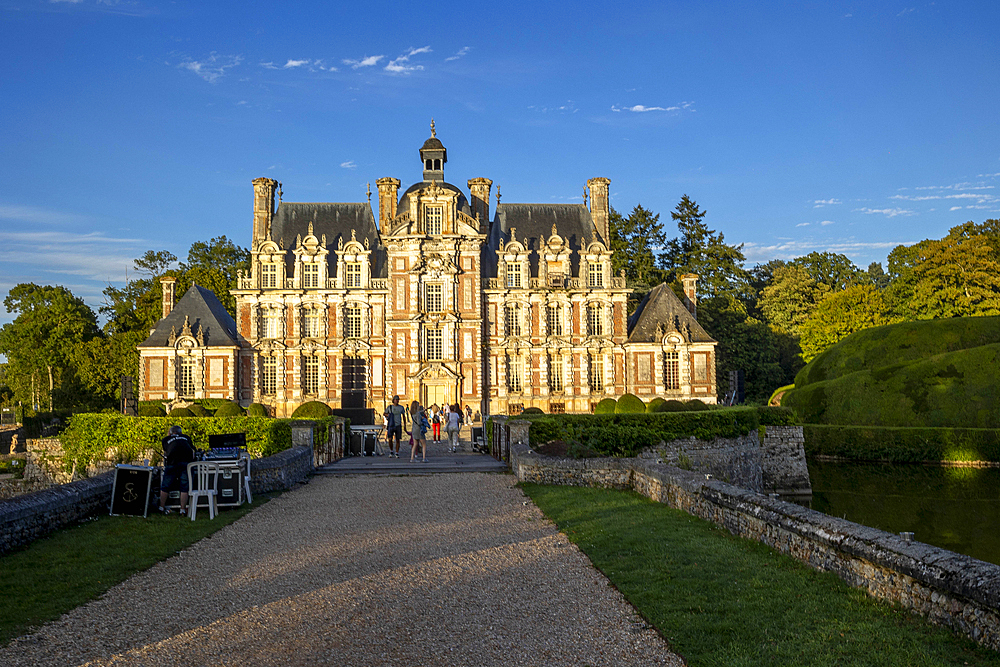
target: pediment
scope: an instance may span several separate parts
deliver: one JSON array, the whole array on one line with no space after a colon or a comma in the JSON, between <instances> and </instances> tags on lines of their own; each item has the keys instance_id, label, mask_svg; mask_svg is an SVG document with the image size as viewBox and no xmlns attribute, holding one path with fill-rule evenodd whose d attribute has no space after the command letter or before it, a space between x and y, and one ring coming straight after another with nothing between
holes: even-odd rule
<instances>
[{"instance_id":1,"label":"pediment","mask_svg":"<svg viewBox=\"0 0 1000 667\"><path fill-rule=\"evenodd\" d=\"M413 377L417 379L425 380L438 379L447 379L456 380L461 379L461 375L442 363L431 363L418 371Z\"/></svg>"}]
</instances>

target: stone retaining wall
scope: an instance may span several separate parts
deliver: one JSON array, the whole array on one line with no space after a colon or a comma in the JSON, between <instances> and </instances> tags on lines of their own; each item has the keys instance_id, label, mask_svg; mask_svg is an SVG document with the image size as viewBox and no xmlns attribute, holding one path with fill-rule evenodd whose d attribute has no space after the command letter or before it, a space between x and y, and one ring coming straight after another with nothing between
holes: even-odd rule
<instances>
[{"instance_id":1,"label":"stone retaining wall","mask_svg":"<svg viewBox=\"0 0 1000 667\"><path fill-rule=\"evenodd\" d=\"M965 635L994 650L1000 650L1000 566L917 542L905 542L900 537L746 490L691 472L642 459L592 459L577 461L551 458L532 453L526 444L511 444L511 466L519 481L631 489L654 500L725 527L734 534L761 542L817 569L834 572L848 584L867 590L873 596L898 604Z\"/></svg>"},{"instance_id":2,"label":"stone retaining wall","mask_svg":"<svg viewBox=\"0 0 1000 667\"><path fill-rule=\"evenodd\" d=\"M53 486L44 490L0 501L0 554L27 544L41 536L86 517L108 511L114 479L114 472L110 471L93 477ZM254 494L287 489L306 478L312 470L313 451L307 447L296 447L265 458L251 460L251 490Z\"/></svg>"}]
</instances>

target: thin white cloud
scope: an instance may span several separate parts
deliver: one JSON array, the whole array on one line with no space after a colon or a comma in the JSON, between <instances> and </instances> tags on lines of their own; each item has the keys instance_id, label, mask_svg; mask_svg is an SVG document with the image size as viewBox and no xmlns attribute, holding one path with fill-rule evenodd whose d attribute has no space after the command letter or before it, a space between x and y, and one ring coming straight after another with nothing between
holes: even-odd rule
<instances>
[{"instance_id":1,"label":"thin white cloud","mask_svg":"<svg viewBox=\"0 0 1000 667\"><path fill-rule=\"evenodd\" d=\"M566 113L577 113L579 109L572 100L567 100L564 104L552 107L542 107L534 105L529 106L528 109L543 113L555 112Z\"/></svg>"},{"instance_id":2,"label":"thin white cloud","mask_svg":"<svg viewBox=\"0 0 1000 667\"><path fill-rule=\"evenodd\" d=\"M915 7L907 7L909 8L905 8L896 15L898 17L896 18L901 17L906 15L917 10L916 9Z\"/></svg>"},{"instance_id":3,"label":"thin white cloud","mask_svg":"<svg viewBox=\"0 0 1000 667\"><path fill-rule=\"evenodd\" d=\"M200 61L186 60L179 65L180 68L187 69L194 73L206 81L214 83L226 73L226 70L236 67L242 62L243 57L239 55L220 55L213 51L208 57Z\"/></svg>"},{"instance_id":4,"label":"thin white cloud","mask_svg":"<svg viewBox=\"0 0 1000 667\"><path fill-rule=\"evenodd\" d=\"M381 55L377 55L375 56L366 56L360 60L346 59L342 60L343 64L351 66L352 69L358 69L364 67L368 67L376 65L381 60L387 56Z\"/></svg>"},{"instance_id":5,"label":"thin white cloud","mask_svg":"<svg viewBox=\"0 0 1000 667\"><path fill-rule=\"evenodd\" d=\"M814 200L814 208L819 208L830 205L838 205L842 203L842 201L835 198L824 200Z\"/></svg>"},{"instance_id":6,"label":"thin white cloud","mask_svg":"<svg viewBox=\"0 0 1000 667\"><path fill-rule=\"evenodd\" d=\"M800 223L795 226L797 227L804 227L809 226L812 224L810 223Z\"/></svg>"},{"instance_id":7,"label":"thin white cloud","mask_svg":"<svg viewBox=\"0 0 1000 667\"><path fill-rule=\"evenodd\" d=\"M637 113L656 112L678 112L687 110L694 111L693 106L693 102L682 102L681 104L666 107L660 106L646 106L641 104L630 106L624 106L612 105L611 110L617 113L624 111Z\"/></svg>"},{"instance_id":8,"label":"thin white cloud","mask_svg":"<svg viewBox=\"0 0 1000 667\"><path fill-rule=\"evenodd\" d=\"M950 208L949 209L950 213L952 211L960 210L964 207L960 206L954 206Z\"/></svg>"},{"instance_id":9,"label":"thin white cloud","mask_svg":"<svg viewBox=\"0 0 1000 667\"><path fill-rule=\"evenodd\" d=\"M818 223L822 226L826 226L831 225L836 223L833 221L828 220L823 220Z\"/></svg>"},{"instance_id":10,"label":"thin white cloud","mask_svg":"<svg viewBox=\"0 0 1000 667\"><path fill-rule=\"evenodd\" d=\"M338 71L336 67L332 66L325 66L322 60L302 59L288 59L284 65L277 65L272 62L265 62L259 63L263 68L274 70L288 70L302 68L311 71Z\"/></svg>"},{"instance_id":11,"label":"thin white cloud","mask_svg":"<svg viewBox=\"0 0 1000 667\"><path fill-rule=\"evenodd\" d=\"M71 213L62 212L34 206L14 205L6 205L0 204L0 219L12 220L40 224L76 224L90 220L87 216Z\"/></svg>"},{"instance_id":12,"label":"thin white cloud","mask_svg":"<svg viewBox=\"0 0 1000 667\"><path fill-rule=\"evenodd\" d=\"M801 240L783 241L773 244L764 244L749 242L743 244L742 251L749 262L764 262L774 259L791 260L815 251L820 252L831 252L855 257L870 258L872 252L890 250L900 245L912 245L913 241L863 242L847 239L831 242L809 239Z\"/></svg>"},{"instance_id":13,"label":"thin white cloud","mask_svg":"<svg viewBox=\"0 0 1000 667\"><path fill-rule=\"evenodd\" d=\"M356 169L357 165L356 164L353 160L347 160L349 161L342 162L340 165L341 168L350 169Z\"/></svg>"},{"instance_id":14,"label":"thin white cloud","mask_svg":"<svg viewBox=\"0 0 1000 667\"><path fill-rule=\"evenodd\" d=\"M904 216L915 215L914 211L896 208L876 209L865 207L857 209L854 209L853 212L860 212L866 214L881 214L891 218L899 216Z\"/></svg>"},{"instance_id":15,"label":"thin white cloud","mask_svg":"<svg viewBox=\"0 0 1000 667\"><path fill-rule=\"evenodd\" d=\"M425 69L422 65L412 65L408 64L411 57L415 55L433 52L429 46L424 47L416 48L411 47L406 53L390 61L384 68L384 70L392 73L403 74Z\"/></svg>"},{"instance_id":16,"label":"thin white cloud","mask_svg":"<svg viewBox=\"0 0 1000 667\"><path fill-rule=\"evenodd\" d=\"M457 60L463 57L469 53L471 47L465 46L456 53L456 54L445 59L445 62Z\"/></svg>"},{"instance_id":17,"label":"thin white cloud","mask_svg":"<svg viewBox=\"0 0 1000 667\"><path fill-rule=\"evenodd\" d=\"M79 4L84 0L49 0L51 4Z\"/></svg>"},{"instance_id":18,"label":"thin white cloud","mask_svg":"<svg viewBox=\"0 0 1000 667\"><path fill-rule=\"evenodd\" d=\"M996 185L990 185L983 182L974 183L970 182L962 182L943 186L921 186L913 188L916 190L972 190L995 189Z\"/></svg>"}]
</instances>

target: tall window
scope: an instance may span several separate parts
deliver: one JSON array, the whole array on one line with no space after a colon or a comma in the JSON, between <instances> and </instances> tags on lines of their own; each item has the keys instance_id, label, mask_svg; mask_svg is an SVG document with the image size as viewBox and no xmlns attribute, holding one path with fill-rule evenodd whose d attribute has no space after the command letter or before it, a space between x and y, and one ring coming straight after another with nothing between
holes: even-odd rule
<instances>
[{"instance_id":1,"label":"tall window","mask_svg":"<svg viewBox=\"0 0 1000 667\"><path fill-rule=\"evenodd\" d=\"M680 389L679 354L677 351L669 351L665 353L665 362L664 381L666 390L676 390Z\"/></svg>"},{"instance_id":2,"label":"tall window","mask_svg":"<svg viewBox=\"0 0 1000 667\"><path fill-rule=\"evenodd\" d=\"M549 367L549 385L551 390L555 392L562 392L564 387L564 365L562 357L551 357Z\"/></svg>"},{"instance_id":3,"label":"tall window","mask_svg":"<svg viewBox=\"0 0 1000 667\"><path fill-rule=\"evenodd\" d=\"M509 304L505 306L505 316L506 332L508 336L521 336L521 331L520 308L517 304Z\"/></svg>"},{"instance_id":4,"label":"tall window","mask_svg":"<svg viewBox=\"0 0 1000 667\"><path fill-rule=\"evenodd\" d=\"M319 368L320 362L319 358L313 357L306 357L303 359L302 376L302 388L304 393L312 395L318 394L319 388Z\"/></svg>"},{"instance_id":5,"label":"tall window","mask_svg":"<svg viewBox=\"0 0 1000 667\"><path fill-rule=\"evenodd\" d=\"M319 263L303 263L303 288L319 288Z\"/></svg>"},{"instance_id":6,"label":"tall window","mask_svg":"<svg viewBox=\"0 0 1000 667\"><path fill-rule=\"evenodd\" d=\"M180 367L178 392L180 396L187 397L193 397L195 392L195 359L190 357L182 357L180 360Z\"/></svg>"},{"instance_id":7,"label":"tall window","mask_svg":"<svg viewBox=\"0 0 1000 667\"><path fill-rule=\"evenodd\" d=\"M604 276L603 266L598 262L588 262L588 286L592 288L597 287L604 287L604 282L603 278Z\"/></svg>"},{"instance_id":8,"label":"tall window","mask_svg":"<svg viewBox=\"0 0 1000 667\"><path fill-rule=\"evenodd\" d=\"M278 265L273 263L265 263L261 265L262 274L262 288L277 288Z\"/></svg>"},{"instance_id":9,"label":"tall window","mask_svg":"<svg viewBox=\"0 0 1000 667\"><path fill-rule=\"evenodd\" d=\"M522 358L517 355L512 357L508 357L507 374L508 390L518 392L522 391L522 384L524 368Z\"/></svg>"},{"instance_id":10,"label":"tall window","mask_svg":"<svg viewBox=\"0 0 1000 667\"><path fill-rule=\"evenodd\" d=\"M278 338L280 337L281 312L277 310L267 310L264 315L263 324L263 338Z\"/></svg>"},{"instance_id":11,"label":"tall window","mask_svg":"<svg viewBox=\"0 0 1000 667\"><path fill-rule=\"evenodd\" d=\"M604 387L604 362L602 357L592 357L590 365L589 382L591 391L601 391Z\"/></svg>"},{"instance_id":12,"label":"tall window","mask_svg":"<svg viewBox=\"0 0 1000 667\"><path fill-rule=\"evenodd\" d=\"M592 304L587 307L587 328L589 336L604 336L603 308L598 304Z\"/></svg>"},{"instance_id":13,"label":"tall window","mask_svg":"<svg viewBox=\"0 0 1000 667\"><path fill-rule=\"evenodd\" d=\"M277 359L273 357L264 357L261 361L261 390L263 395L275 395L277 386Z\"/></svg>"},{"instance_id":14,"label":"tall window","mask_svg":"<svg viewBox=\"0 0 1000 667\"><path fill-rule=\"evenodd\" d=\"M438 235L442 234L443 220L443 211L442 207L427 207L426 212L426 229L428 235Z\"/></svg>"},{"instance_id":15,"label":"tall window","mask_svg":"<svg viewBox=\"0 0 1000 667\"><path fill-rule=\"evenodd\" d=\"M444 310L443 305L443 285L439 284L428 284L425 286L426 302L426 312L440 312Z\"/></svg>"},{"instance_id":16,"label":"tall window","mask_svg":"<svg viewBox=\"0 0 1000 667\"><path fill-rule=\"evenodd\" d=\"M315 309L305 310L303 321L303 328L302 337L309 338L318 338L322 336L322 311Z\"/></svg>"},{"instance_id":17,"label":"tall window","mask_svg":"<svg viewBox=\"0 0 1000 667\"><path fill-rule=\"evenodd\" d=\"M564 336L563 321L563 310L560 304L549 304L547 310L547 326L549 335L560 336Z\"/></svg>"},{"instance_id":18,"label":"tall window","mask_svg":"<svg viewBox=\"0 0 1000 667\"><path fill-rule=\"evenodd\" d=\"M436 361L443 359L443 331L440 329L428 329L426 332L426 354L427 360Z\"/></svg>"},{"instance_id":19,"label":"tall window","mask_svg":"<svg viewBox=\"0 0 1000 667\"><path fill-rule=\"evenodd\" d=\"M344 332L345 338L357 339L362 337L362 313L361 308L354 305L349 305L345 311L346 315L345 317Z\"/></svg>"},{"instance_id":20,"label":"tall window","mask_svg":"<svg viewBox=\"0 0 1000 667\"><path fill-rule=\"evenodd\" d=\"M345 274L346 288L360 288L362 285L362 279L361 262L349 262L345 264Z\"/></svg>"},{"instance_id":21,"label":"tall window","mask_svg":"<svg viewBox=\"0 0 1000 667\"><path fill-rule=\"evenodd\" d=\"M522 284L521 279L521 263L517 262L506 262L506 288L520 288Z\"/></svg>"}]
</instances>

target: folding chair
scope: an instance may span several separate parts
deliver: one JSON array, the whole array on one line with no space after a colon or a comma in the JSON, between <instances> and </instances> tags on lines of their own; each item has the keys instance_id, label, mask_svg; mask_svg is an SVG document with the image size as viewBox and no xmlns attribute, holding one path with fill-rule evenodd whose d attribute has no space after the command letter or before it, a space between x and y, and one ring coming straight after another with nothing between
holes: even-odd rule
<instances>
[{"instance_id":1,"label":"folding chair","mask_svg":"<svg viewBox=\"0 0 1000 667\"><path fill-rule=\"evenodd\" d=\"M189 485L189 513L191 520L195 521L198 502L199 497L207 497L209 505L210 519L214 519L217 512L217 494L219 466L213 462L200 461L188 463L187 470Z\"/></svg>"},{"instance_id":2,"label":"folding chair","mask_svg":"<svg viewBox=\"0 0 1000 667\"><path fill-rule=\"evenodd\" d=\"M252 496L250 483L251 477L251 458L248 452L242 450L239 455L239 463L245 463L244 478L244 486L247 503L252 504Z\"/></svg>"}]
</instances>

